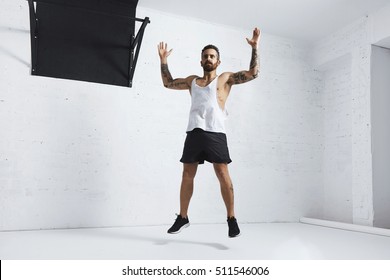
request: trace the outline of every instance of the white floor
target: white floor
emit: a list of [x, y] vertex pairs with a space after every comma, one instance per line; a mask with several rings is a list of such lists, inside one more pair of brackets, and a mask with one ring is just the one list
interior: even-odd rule
[[4, 260], [33, 259], [72, 259], [76, 260], [85, 259], [146, 260], [150, 259], [181, 260], [203, 259], [212, 260], [230, 259], [305, 260], [315, 259], [324, 260], [390, 260], [390, 237], [335, 229], [298, 223], [267, 223], [263, 224], [240, 224], [242, 235], [237, 238], [231, 239], [227, 237], [227, 225], [223, 224], [192, 225], [179, 234], [175, 235], [166, 234], [167, 226], [84, 229], [26, 231], [0, 232], [0, 259]]

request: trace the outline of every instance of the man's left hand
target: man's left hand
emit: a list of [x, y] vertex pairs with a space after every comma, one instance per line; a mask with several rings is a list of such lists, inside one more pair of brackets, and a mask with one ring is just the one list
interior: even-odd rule
[[253, 34], [252, 39], [246, 38], [247, 42], [253, 47], [251, 48], [257, 48], [261, 33], [260, 29], [256, 27], [253, 31]]

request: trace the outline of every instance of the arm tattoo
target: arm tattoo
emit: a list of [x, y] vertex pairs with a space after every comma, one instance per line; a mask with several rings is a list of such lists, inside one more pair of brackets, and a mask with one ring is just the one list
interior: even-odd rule
[[175, 82], [175, 80], [173, 80], [171, 84], [170, 83], [169, 87], [176, 88], [180, 88], [184, 86], [187, 86], [187, 83], [185, 82]]
[[231, 85], [244, 83], [252, 80], [258, 77], [259, 67], [258, 53], [256, 48], [252, 48], [252, 54], [249, 69], [249, 71], [242, 71], [232, 74], [229, 79], [228, 83]]
[[250, 70], [254, 70], [255, 71], [255, 75], [254, 73], [253, 78], [256, 78], [258, 75], [258, 69], [254, 69], [257, 68], [258, 68], [258, 56], [257, 49], [252, 49], [252, 55], [250, 63]]
[[171, 83], [172, 83], [173, 79], [171, 74], [170, 72], [167, 64], [161, 64], [161, 73], [163, 81], [165, 87], [168, 87], [168, 84]]
[[168, 65], [166, 64], [161, 64], [161, 72], [164, 73], [169, 73]]
[[187, 83], [185, 80], [181, 79], [173, 79], [167, 64], [161, 64], [161, 72], [163, 83], [166, 88], [175, 89], [184, 89], [188, 87]]
[[235, 84], [239, 84], [244, 82], [247, 81], [247, 76], [246, 76], [244, 71], [240, 71], [242, 72], [235, 73], [233, 76], [234, 82]]

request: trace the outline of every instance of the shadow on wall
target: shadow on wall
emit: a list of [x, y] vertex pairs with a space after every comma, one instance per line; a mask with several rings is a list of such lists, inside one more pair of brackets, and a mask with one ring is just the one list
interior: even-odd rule
[[[31, 65], [30, 63], [24, 60], [9, 50], [0, 45], [0, 55], [1, 53], [10, 57], [14, 59], [19, 62], [28, 67], [32, 66]], [[29, 30], [22, 29], [9, 27], [0, 26], [0, 34], [3, 33], [9, 32], [12, 33], [17, 33], [24, 34], [28, 37], [30, 33]]]

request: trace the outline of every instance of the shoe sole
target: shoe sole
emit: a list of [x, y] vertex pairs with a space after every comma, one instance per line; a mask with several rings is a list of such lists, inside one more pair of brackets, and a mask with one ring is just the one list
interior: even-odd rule
[[173, 232], [168, 232], [168, 234], [176, 234], [180, 233], [183, 229], [189, 227], [190, 225], [190, 223], [188, 223], [184, 225], [177, 231]]
[[229, 236], [229, 238], [233, 238], [241, 236], [241, 233], [237, 234], [239, 235], [231, 236]]

